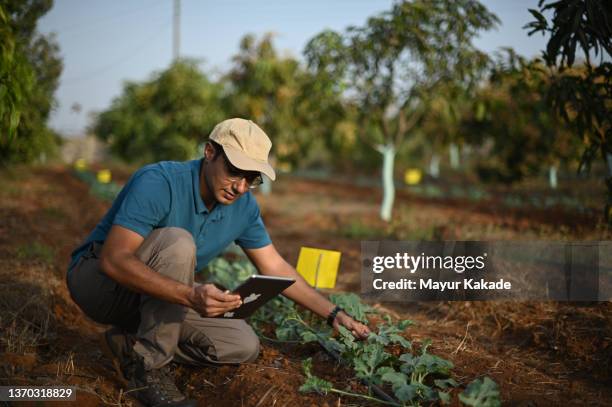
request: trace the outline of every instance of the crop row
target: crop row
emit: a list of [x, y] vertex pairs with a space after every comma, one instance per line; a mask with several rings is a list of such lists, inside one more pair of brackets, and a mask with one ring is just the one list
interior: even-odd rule
[[[343, 308], [357, 320], [371, 325], [376, 321], [376, 327], [365, 341], [357, 341], [347, 329], [341, 327], [337, 335], [319, 318], [315, 318], [309, 311], [299, 308], [291, 301], [280, 295], [261, 308], [251, 317], [250, 322], [260, 335], [276, 342], [308, 343], [317, 342], [340, 363], [350, 366], [355, 378], [367, 386], [368, 394], [359, 394], [348, 390], [336, 388], [332, 383], [312, 374], [312, 360], [308, 359], [303, 362], [305, 381], [299, 390], [306, 393], [311, 392], [322, 394], [332, 393], [361, 398], [387, 405], [408, 406], [437, 403], [448, 404], [452, 399], [452, 390], [461, 386], [451, 375], [454, 363], [428, 352], [431, 340], [425, 340], [417, 347], [405, 337], [405, 331], [413, 324], [410, 320], [393, 321], [391, 317], [361, 302], [358, 296], [352, 293], [335, 293], [330, 295], [330, 300]], [[210, 263], [207, 269], [208, 279], [232, 289], [257, 271], [246, 258], [230, 262], [223, 258], [217, 258]], [[488, 377], [473, 380], [458, 397], [463, 404], [471, 406], [500, 406], [498, 385]], [[270, 338], [263, 334], [270, 331], [271, 325], [275, 336]]]

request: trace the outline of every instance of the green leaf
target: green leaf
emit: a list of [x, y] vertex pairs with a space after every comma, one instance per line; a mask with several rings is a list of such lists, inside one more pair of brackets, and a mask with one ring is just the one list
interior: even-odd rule
[[396, 371], [393, 367], [389, 366], [381, 366], [383, 367], [379, 367], [376, 371], [376, 375], [380, 377], [381, 377], [387, 373], [389, 373], [396, 372]]
[[317, 393], [322, 395], [326, 395], [333, 387], [332, 383], [329, 382], [323, 379], [319, 378], [315, 376], [311, 376], [307, 378], [304, 384], [299, 387], [299, 392], [304, 393]]
[[302, 367], [304, 372], [307, 377], [310, 377], [311, 375], [312, 363], [312, 358], [306, 358], [302, 363]]
[[353, 293], [336, 293], [330, 295], [329, 298], [331, 302], [341, 307], [355, 319], [363, 323], [368, 323], [367, 314], [377, 312], [374, 308], [361, 302], [359, 296]]
[[361, 376], [359, 376], [363, 378], [369, 376], [369, 369], [368, 365], [366, 361], [362, 359], [354, 359], [353, 362], [353, 367], [355, 371], [358, 375], [361, 374]]
[[438, 387], [442, 389], [446, 389], [449, 387], [456, 387], [459, 385], [454, 379], [450, 378], [446, 379], [438, 379], [434, 380], [434, 384]]
[[392, 343], [396, 343], [400, 344], [403, 348], [410, 349], [412, 349], [412, 346], [410, 341], [409, 341], [405, 338], [401, 336], [396, 334], [393, 334], [389, 336], [389, 337]]
[[451, 400], [451, 396], [449, 392], [446, 392], [438, 391], [438, 396], [440, 400], [440, 401], [443, 405], [447, 405], [450, 404]]
[[300, 333], [300, 334], [302, 342], [303, 343], [315, 342], [318, 341], [318, 336], [311, 331], [306, 330]]
[[417, 390], [416, 386], [407, 384], [401, 386], [394, 390], [394, 393], [397, 399], [404, 403], [412, 401], [417, 397]]
[[459, 395], [459, 398], [461, 402], [467, 405], [477, 407], [494, 407], [501, 406], [501, 402], [499, 396], [499, 392], [498, 385], [488, 377], [485, 376], [484, 379], [476, 379], [469, 384], [464, 392]]
[[528, 9], [529, 12], [536, 18], [538, 22], [542, 27], [542, 29], [545, 29], [547, 25], [547, 22], [545, 18], [541, 13], [534, 9]]
[[381, 376], [381, 381], [391, 383], [394, 388], [398, 385], [398, 387], [407, 383], [408, 378], [406, 374], [400, 372], [394, 371], [388, 371]]
[[294, 326], [282, 326], [276, 328], [275, 331], [276, 336], [279, 340], [284, 341], [295, 340], [299, 337], [296, 334]]

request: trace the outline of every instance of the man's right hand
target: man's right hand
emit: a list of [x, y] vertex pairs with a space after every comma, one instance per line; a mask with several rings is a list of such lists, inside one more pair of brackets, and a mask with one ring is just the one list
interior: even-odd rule
[[232, 294], [227, 291], [222, 291], [213, 284], [193, 285], [189, 298], [191, 307], [203, 317], [213, 317], [218, 316], [239, 307], [243, 303], [239, 294]]

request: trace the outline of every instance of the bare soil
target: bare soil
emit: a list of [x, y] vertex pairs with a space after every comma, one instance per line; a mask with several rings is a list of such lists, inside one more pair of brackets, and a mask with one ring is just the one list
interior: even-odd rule
[[[63, 281], [71, 250], [89, 233], [110, 205], [89, 195], [88, 188], [63, 167], [20, 168], [0, 173], [0, 385], [29, 385], [66, 384], [77, 386], [78, 406], [115, 405], [137, 405], [126, 393], [97, 345], [98, 335], [106, 328], [87, 319], [72, 302]], [[500, 385], [504, 405], [531, 406], [568, 405], [612, 405], [612, 308], [610, 303], [577, 304], [557, 303], [429, 302], [405, 304], [373, 304], [396, 318], [409, 319], [417, 324], [406, 331], [406, 336], [417, 343], [429, 337], [433, 340], [431, 351], [455, 363], [454, 377], [463, 384], [487, 374]], [[294, 265], [302, 245], [342, 251], [342, 262], [336, 290], [360, 292], [360, 240], [364, 238], [490, 240], [610, 240], [610, 234], [596, 215], [575, 214], [559, 210], [506, 210], [492, 203], [475, 203], [417, 198], [402, 192], [397, 200], [393, 224], [380, 223], [377, 215], [380, 193], [377, 189], [349, 187], [333, 183], [285, 177], [274, 185], [272, 196], [258, 196], [265, 222], [279, 252]], [[203, 406], [317, 406], [366, 405], [352, 398], [299, 394], [298, 389], [303, 382], [301, 363], [305, 357], [314, 357], [316, 374], [333, 381], [337, 387], [364, 391], [346, 368], [337, 365], [316, 345], [281, 345], [264, 341], [261, 355], [255, 363], [217, 368], [196, 368], [177, 366], [177, 384]]]

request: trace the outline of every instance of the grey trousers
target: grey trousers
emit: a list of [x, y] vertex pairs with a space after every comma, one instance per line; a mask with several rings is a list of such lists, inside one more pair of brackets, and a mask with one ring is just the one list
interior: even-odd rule
[[[172, 361], [194, 365], [202, 365], [249, 362], [255, 360], [259, 352], [259, 339], [245, 320], [233, 320], [217, 318], [204, 318], [190, 308], [166, 302], [150, 296], [137, 293], [121, 285], [106, 275], [99, 267], [99, 255], [102, 245], [94, 242], [89, 249], [67, 273], [67, 284], [72, 298], [87, 316], [99, 323], [114, 325], [134, 334], [136, 339], [134, 350], [143, 356], [147, 370], [159, 368]], [[191, 234], [181, 228], [169, 227], [155, 230], [146, 238], [137, 252], [138, 258], [155, 271], [182, 283], [193, 286], [196, 250]]]

